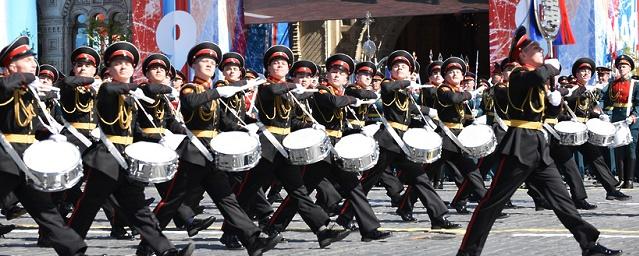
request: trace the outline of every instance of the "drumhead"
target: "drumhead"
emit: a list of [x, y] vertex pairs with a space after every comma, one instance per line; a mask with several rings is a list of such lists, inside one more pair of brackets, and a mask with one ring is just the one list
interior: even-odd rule
[[593, 133], [595, 134], [604, 135], [611, 135], [615, 133], [616, 129], [614, 125], [612, 123], [601, 120], [597, 118], [593, 118], [593, 119], [588, 120], [586, 124], [588, 130]]
[[125, 148], [125, 154], [130, 157], [143, 162], [154, 163], [162, 163], [172, 161], [178, 158], [176, 152], [158, 143], [147, 142], [145, 141], [139, 141], [141, 142], [136, 142], [130, 145]]
[[567, 133], [576, 133], [585, 131], [587, 128], [585, 124], [579, 122], [571, 121], [561, 121], [554, 126], [554, 129], [560, 132]]
[[81, 154], [78, 148], [70, 142], [56, 142], [52, 140], [42, 140], [34, 143], [26, 149], [23, 155], [23, 160], [29, 169], [42, 173], [57, 173], [71, 170], [78, 166], [81, 161]]
[[494, 137], [494, 133], [491, 127], [486, 125], [471, 125], [464, 128], [458, 136], [459, 141], [466, 147], [476, 147], [481, 146], [491, 141]]
[[336, 144], [334, 148], [337, 153], [339, 157], [352, 159], [361, 157], [369, 155], [374, 152], [375, 148], [375, 140], [365, 135], [361, 134], [351, 134], [340, 139]]
[[302, 149], [311, 147], [320, 143], [326, 138], [326, 133], [321, 130], [310, 128], [305, 128], [291, 133], [284, 138], [283, 142], [283, 146], [290, 149]]
[[403, 138], [404, 142], [408, 145], [414, 148], [427, 150], [437, 148], [442, 145], [442, 139], [437, 133], [429, 131], [423, 128], [410, 128], [404, 133]]
[[250, 152], [258, 146], [259, 142], [257, 139], [251, 136], [247, 132], [235, 131], [221, 133], [214, 137], [210, 142], [211, 149], [217, 152], [230, 155], [239, 154]]

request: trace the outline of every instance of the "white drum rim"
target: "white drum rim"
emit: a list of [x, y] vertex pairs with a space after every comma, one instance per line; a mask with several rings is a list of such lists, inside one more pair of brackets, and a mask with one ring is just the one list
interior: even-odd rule
[[[60, 142], [56, 142], [51, 140], [43, 140], [41, 141], [37, 141], [30, 145], [24, 152], [22, 158], [25, 164], [31, 171], [44, 174], [45, 173], [49, 174], [52, 173], [66, 173], [74, 170], [79, 165], [81, 165], [82, 161], [81, 154], [77, 146], [69, 142], [64, 141]], [[50, 162], [42, 161], [40, 152], [34, 152], [37, 150], [48, 144], [56, 144], [60, 146], [65, 147], [69, 152], [64, 152], [64, 155], [66, 155], [70, 152], [73, 154], [72, 158], [74, 162], [70, 162], [69, 166], [65, 166], [64, 170], [60, 170], [50, 171], [52, 166], [47, 166], [50, 167], [46, 169], [42, 169], [41, 166], [34, 166], [33, 162], [34, 163], [45, 163], [50, 164]], [[61, 151], [56, 150], [55, 153], [60, 153]], [[48, 151], [45, 153], [53, 153]], [[60, 161], [56, 161], [54, 162], [60, 163]]]
[[[339, 158], [348, 159], [356, 159], [368, 156], [374, 153], [376, 146], [376, 141], [372, 138], [365, 135], [356, 133], [356, 134], [347, 135], [339, 140], [333, 147], [337, 153]], [[352, 143], [356, 141], [349, 141], [356, 138], [366, 141], [367, 145], [361, 145], [360, 149], [361, 149], [359, 156], [354, 156], [350, 155], [346, 156], [340, 153], [344, 147], [339, 145], [343, 145], [347, 143]]]
[[[250, 153], [254, 151], [260, 147], [260, 143], [258, 139], [250, 135], [246, 132], [236, 131], [230, 131], [228, 132], [224, 132], [219, 134], [212, 139], [211, 138], [210, 145], [211, 149], [217, 153], [221, 154], [230, 155], [240, 155]], [[240, 152], [229, 152], [224, 150], [227, 149], [227, 145], [228, 141], [221, 141], [222, 139], [226, 139], [226, 137], [231, 137], [233, 136], [237, 138], [244, 137], [241, 139], [248, 138], [248, 140], [241, 141], [239, 145], [243, 147], [247, 146], [244, 151]], [[253, 145], [248, 145], [244, 143], [250, 141]]]
[[[159, 143], [150, 142], [146, 141], [138, 141], [127, 146], [124, 151], [127, 157], [131, 158], [138, 161], [146, 163], [151, 163], [161, 165], [177, 161], [178, 157], [177, 153], [173, 150], [170, 149]], [[160, 161], [150, 161], [143, 159], [139, 156], [137, 151], [132, 151], [137, 147], [141, 147], [138, 145], [154, 145], [150, 147], [155, 147], [159, 150], [166, 151], [166, 153], [171, 153], [171, 159], [164, 160]]]
[[[323, 131], [312, 128], [305, 128], [293, 132], [289, 134], [283, 139], [282, 144], [285, 148], [293, 150], [299, 150], [307, 148], [323, 143], [327, 136], [327, 134]], [[294, 142], [291, 141], [298, 139], [298, 137], [309, 140], [313, 138], [304, 137], [308, 132], [310, 135], [310, 130], [311, 132], [321, 136], [317, 138], [319, 140], [313, 142], [313, 144], [303, 145], [305, 146], [290, 145]]]

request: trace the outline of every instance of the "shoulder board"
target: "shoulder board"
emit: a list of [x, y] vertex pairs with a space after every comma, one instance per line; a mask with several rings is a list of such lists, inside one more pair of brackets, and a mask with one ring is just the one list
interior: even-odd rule
[[228, 85], [228, 82], [225, 80], [219, 80], [215, 82], [214, 85], [216, 87], [218, 87]]
[[324, 94], [329, 93], [330, 95], [331, 91], [330, 88], [326, 87], [328, 86], [319, 85], [321, 86], [317, 86], [316, 88], [320, 94]]
[[183, 94], [188, 94], [192, 93], [196, 91], [197, 85], [192, 83], [187, 83], [183, 85], [182, 86], [180, 89], [180, 93]]

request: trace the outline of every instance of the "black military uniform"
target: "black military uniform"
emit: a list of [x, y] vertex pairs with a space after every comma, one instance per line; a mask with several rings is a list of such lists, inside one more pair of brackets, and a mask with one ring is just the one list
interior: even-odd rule
[[[178, 255], [177, 250], [162, 233], [156, 218], [145, 204], [144, 190], [145, 184], [128, 179], [128, 170], [123, 169], [109, 152], [106, 145], [102, 143], [95, 143], [84, 152], [83, 160], [86, 165], [87, 181], [84, 191], [77, 203], [68, 225], [78, 232], [81, 236], [85, 237], [100, 207], [112, 193], [122, 207], [124, 213], [131, 224], [135, 227], [157, 254], [162, 255]], [[136, 124], [137, 110], [132, 98], [128, 95], [129, 91], [137, 88], [137, 84], [116, 82], [104, 83], [98, 92], [97, 99], [96, 114], [99, 120], [99, 126], [106, 137], [122, 155], [125, 147], [133, 142], [133, 130]], [[127, 42], [116, 42], [108, 47], [105, 51], [104, 56], [106, 66], [110, 66], [113, 60], [124, 60], [129, 62], [135, 67], [139, 60], [139, 53], [135, 46]], [[191, 243], [182, 253], [190, 254], [194, 248]]]
[[[564, 226], [570, 230], [586, 255], [608, 249], [595, 243], [599, 235], [599, 231], [581, 218], [570, 197], [549, 153], [549, 148], [542, 131], [542, 119], [545, 108], [545, 93], [544, 82], [560, 72], [550, 64], [537, 67], [524, 67], [515, 69], [509, 77], [510, 84], [508, 88], [510, 125], [507, 133], [497, 149], [502, 155], [498, 168], [490, 188], [475, 210], [469, 224], [463, 240], [458, 251], [458, 255], [480, 255], [491, 227], [507, 201], [521, 184], [530, 177], [532, 182], [539, 188]], [[519, 54], [526, 46], [537, 47], [534, 42], [527, 38], [525, 28], [520, 27], [517, 31], [511, 47], [511, 59], [519, 58]]]
[[[64, 225], [64, 221], [51, 199], [50, 194], [35, 189], [26, 183], [25, 175], [3, 147], [0, 150], [0, 198], [5, 198], [9, 193], [13, 192], [33, 219], [37, 222], [42, 231], [48, 234], [54, 249], [60, 255], [83, 255], [87, 247], [82, 238], [71, 229]], [[40, 132], [43, 128], [36, 113], [36, 106], [34, 95], [28, 92], [24, 88], [36, 79], [34, 73], [13, 73], [5, 77], [0, 77], [0, 117], [3, 121], [0, 127], [4, 138], [21, 157], [24, 152], [36, 139], [36, 132]], [[6, 68], [14, 61], [33, 56], [28, 37], [23, 37], [18, 38], [0, 51], [0, 66]], [[33, 65], [37, 65], [34, 60]]]
[[[451, 171], [463, 175], [460, 180], [458, 177], [455, 181], [459, 188], [451, 203], [458, 213], [468, 214], [470, 212], [466, 208], [467, 201], [472, 191], [479, 197], [483, 197], [486, 191], [484, 187], [483, 180], [475, 163], [474, 160], [462, 154], [461, 148], [457, 145], [441, 129], [439, 132], [442, 137], [442, 151], [441, 158], [434, 163], [432, 167], [436, 173], [438, 169], [441, 174], [444, 165], [449, 166]], [[465, 116], [466, 102], [472, 100], [472, 94], [466, 91], [460, 91], [459, 87], [456, 88], [446, 82], [437, 87], [435, 107], [437, 109], [439, 118], [450, 130], [453, 134], [458, 135], [464, 127], [463, 123], [467, 120]], [[450, 57], [442, 65], [442, 72], [445, 73], [453, 69], [459, 69], [462, 73], [466, 73], [466, 64], [462, 59], [455, 57]]]
[[[277, 178], [291, 197], [291, 200], [285, 201], [282, 205], [290, 203], [296, 205], [300, 214], [305, 222], [317, 236], [321, 247], [325, 247], [335, 241], [343, 239], [348, 233], [326, 228], [330, 221], [329, 217], [321, 208], [314, 204], [308, 195], [308, 191], [304, 185], [299, 166], [291, 165], [286, 158], [276, 150], [275, 146], [264, 135], [260, 134], [262, 157], [256, 167], [248, 172], [238, 193], [238, 200], [245, 210], [251, 202], [259, 188], [271, 182], [273, 178]], [[283, 141], [284, 137], [290, 133], [292, 120], [294, 117], [293, 104], [289, 91], [296, 88], [295, 84], [287, 83], [283, 78], [276, 78], [269, 76], [268, 81], [257, 88], [256, 106], [259, 111], [258, 118], [280, 143]], [[264, 67], [267, 69], [272, 60], [282, 59], [290, 64], [294, 61], [292, 51], [286, 46], [276, 45], [269, 48], [264, 55]], [[272, 218], [277, 218], [277, 211]]]
[[[386, 168], [393, 165], [402, 170], [406, 176], [407, 184], [413, 187], [416, 194], [427, 209], [431, 222], [432, 228], [436, 229], [445, 228], [458, 228], [459, 224], [454, 224], [443, 217], [448, 211], [446, 206], [434, 189], [424, 170], [423, 165], [409, 161], [386, 129], [381, 127], [374, 136], [379, 144], [380, 150], [378, 162], [372, 169], [365, 171], [361, 179], [364, 190], [367, 194], [378, 181]], [[418, 109], [410, 101], [411, 95], [403, 90], [411, 85], [410, 80], [385, 80], [382, 84], [381, 95], [385, 116], [391, 126], [401, 137], [411, 123], [410, 114], [418, 114]], [[415, 61], [409, 53], [401, 49], [390, 54], [388, 58], [388, 66], [390, 70], [395, 63], [400, 62], [408, 64], [410, 71], [413, 71]], [[342, 218], [351, 219], [353, 215], [353, 209], [346, 203], [342, 209]], [[429, 112], [429, 108], [421, 106], [422, 113]]]
[[[378, 231], [380, 224], [369, 203], [359, 181], [356, 173], [341, 170], [333, 161], [333, 157], [331, 153], [325, 159], [319, 162], [309, 165], [304, 174], [304, 182], [310, 194], [325, 177], [340, 186], [343, 197], [347, 199], [346, 204], [351, 205], [354, 210], [363, 241], [368, 241], [382, 239], [390, 236], [390, 232], [382, 232]], [[328, 86], [320, 86], [318, 92], [309, 100], [309, 104], [313, 110], [313, 116], [319, 123], [325, 127], [327, 133], [333, 144], [338, 142], [346, 128], [345, 109], [348, 105], [356, 103], [357, 97], [344, 95], [344, 90], [340, 85], [330, 85]], [[354, 70], [354, 61], [347, 55], [338, 53], [325, 60], [328, 73], [332, 69], [337, 69], [350, 75]], [[297, 210], [294, 204], [286, 204], [277, 211], [279, 215], [269, 223], [281, 231], [289, 224]], [[351, 88], [351, 93], [356, 94], [364, 99], [377, 98], [374, 93], [365, 89]], [[343, 219], [341, 222], [338, 217], [337, 223], [345, 227], [350, 223], [351, 219]]]
[[[630, 197], [622, 193], [615, 188], [618, 182], [613, 176], [602, 155], [600, 148], [589, 143], [584, 143], [583, 145], [577, 146], [566, 146], [557, 144], [555, 148], [559, 155], [567, 156], [568, 155], [574, 155], [574, 151], [579, 151], [584, 157], [584, 164], [591, 166], [590, 170], [606, 191], [607, 192], [606, 199], [611, 200], [628, 200]], [[572, 86], [579, 86], [568, 96], [564, 98], [576, 116], [578, 121], [584, 123], [591, 118], [598, 118], [601, 113], [597, 106], [598, 103], [593, 94], [587, 90], [585, 84], [576, 84]], [[589, 69], [593, 74], [595, 69], [595, 65], [593, 60], [588, 58], [579, 58], [573, 65], [572, 72], [575, 77], [580, 69]], [[573, 179], [570, 183], [580, 182], [581, 177], [570, 177], [576, 175], [575, 172], [568, 176]], [[570, 119], [569, 115], [565, 115], [559, 120], [562, 121]]]

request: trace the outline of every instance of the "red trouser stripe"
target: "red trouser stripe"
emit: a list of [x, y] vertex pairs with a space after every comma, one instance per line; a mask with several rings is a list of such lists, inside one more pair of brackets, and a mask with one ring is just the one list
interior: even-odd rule
[[85, 179], [87, 183], [85, 186], [84, 190], [80, 197], [76, 203], [72, 214], [67, 223], [67, 226], [71, 226], [76, 215], [85, 197], [86, 193], [88, 190], [88, 183], [90, 179], [93, 169], [88, 167], [86, 167], [87, 171], [86, 175], [86, 179]]
[[154, 210], [154, 214], [157, 214], [160, 210], [160, 209], [166, 205], [166, 199], [170, 197], [172, 193], [177, 179], [180, 171], [178, 168], [178, 170], [173, 179], [172, 179], [168, 189], [167, 190], [165, 196], [158, 204]]
[[489, 200], [491, 196], [496, 184], [497, 184], [499, 179], [503, 172], [503, 168], [506, 157], [505, 155], [502, 155], [497, 171], [494, 177], [490, 188], [487, 192], [485, 196], [480, 201], [479, 205], [475, 209], [474, 213], [468, 225], [468, 227], [460, 247], [459, 249], [463, 251], [466, 246], [467, 240], [474, 224], [477, 216], [480, 212], [485, 202]]

